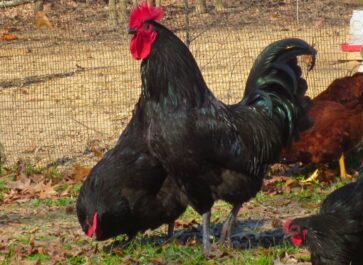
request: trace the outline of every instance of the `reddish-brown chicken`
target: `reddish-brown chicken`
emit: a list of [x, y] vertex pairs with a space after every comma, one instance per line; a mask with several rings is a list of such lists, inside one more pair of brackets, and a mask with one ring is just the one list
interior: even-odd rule
[[343, 154], [361, 142], [363, 137], [363, 73], [358, 73], [350, 77], [346, 77], [335, 80], [326, 90], [313, 99], [313, 105], [309, 114], [314, 123], [310, 129], [302, 133], [298, 141], [294, 142], [290, 149], [282, 151], [282, 161], [289, 163], [293, 163], [299, 161], [305, 164], [314, 164], [318, 168], [308, 180], [315, 180], [319, 175], [319, 170], [326, 163], [339, 159], [340, 174], [343, 179], [348, 177], [346, 172]]
[[337, 79], [332, 82], [327, 89], [314, 98], [314, 101], [332, 101], [337, 102], [347, 107], [363, 110], [363, 73], [357, 73], [352, 76], [345, 77]]

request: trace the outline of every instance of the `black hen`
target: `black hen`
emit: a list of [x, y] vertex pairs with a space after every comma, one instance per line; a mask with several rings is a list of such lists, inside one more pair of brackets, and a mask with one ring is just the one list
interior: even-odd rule
[[185, 211], [187, 204], [175, 183], [167, 176], [166, 172], [158, 161], [150, 155], [143, 136], [144, 131], [139, 120], [140, 112], [136, 106], [135, 114], [114, 148], [106, 153], [103, 159], [94, 166], [82, 187], [77, 202], [77, 212], [78, 218], [84, 232], [91, 238], [94, 234], [97, 240], [104, 240], [122, 234], [127, 234], [130, 241], [138, 232], [156, 228], [163, 224], [169, 224], [169, 236], [172, 231], [172, 223]]
[[216, 200], [221, 199], [231, 203], [234, 207], [222, 230], [221, 241], [229, 237], [230, 228], [242, 203], [252, 199], [260, 189], [267, 166], [278, 158], [280, 150], [285, 146], [298, 134], [299, 128], [305, 122], [308, 99], [304, 96], [307, 86], [297, 62], [297, 56], [305, 54], [312, 56], [315, 63], [315, 50], [301, 39], [287, 39], [270, 44], [258, 57], [249, 75], [243, 100], [236, 105], [226, 105], [217, 99], [208, 88], [198, 67], [191, 53], [181, 40], [166, 28], [155, 21], [161, 17], [161, 11], [145, 4], [135, 9], [131, 14], [130, 25], [133, 36], [130, 47], [133, 56], [137, 59], [143, 59], [141, 66], [142, 94], [139, 100], [140, 107], [144, 110], [145, 119], [148, 123], [148, 132], [147, 139], [151, 153], [161, 161], [164, 167], [186, 195], [190, 203], [203, 217], [203, 227], [204, 249], [207, 254], [209, 250], [209, 230], [210, 210]]
[[344, 186], [336, 190], [326, 198], [321, 207], [319, 214], [308, 217], [289, 220], [284, 224], [285, 233], [290, 237], [293, 244], [298, 245], [307, 245], [311, 253], [311, 260], [313, 265], [363, 265], [363, 168], [362, 166], [359, 180]]

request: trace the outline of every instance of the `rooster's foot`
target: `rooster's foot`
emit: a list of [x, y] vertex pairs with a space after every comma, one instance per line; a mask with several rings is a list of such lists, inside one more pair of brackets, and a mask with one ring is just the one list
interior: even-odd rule
[[317, 168], [310, 177], [309, 177], [305, 180], [300, 181], [300, 182], [306, 184], [304, 183], [309, 183], [313, 182], [318, 181], [319, 174], [319, 170]]
[[242, 205], [236, 205], [238, 206], [234, 206], [229, 215], [226, 221], [224, 222], [221, 233], [218, 243], [220, 244], [224, 244], [231, 245], [231, 233], [232, 227], [235, 222], [237, 215], [241, 206]]

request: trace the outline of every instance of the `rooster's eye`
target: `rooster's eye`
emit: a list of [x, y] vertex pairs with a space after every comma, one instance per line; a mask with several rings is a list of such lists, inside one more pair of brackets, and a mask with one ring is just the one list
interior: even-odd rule
[[144, 29], [147, 30], [149, 30], [150, 26], [150, 24], [146, 23], [144, 25]]

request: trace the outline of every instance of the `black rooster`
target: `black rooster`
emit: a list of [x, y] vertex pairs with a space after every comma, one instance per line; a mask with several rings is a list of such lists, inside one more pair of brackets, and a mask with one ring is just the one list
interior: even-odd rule
[[104, 240], [122, 234], [127, 234], [129, 241], [138, 233], [149, 229], [154, 229], [165, 223], [169, 224], [168, 235], [170, 236], [173, 230], [173, 223], [185, 210], [187, 205], [186, 201], [173, 180], [169, 178], [160, 163], [150, 155], [143, 135], [144, 131], [140, 119], [140, 113], [137, 106], [133, 117], [114, 148], [106, 153], [103, 159], [94, 166], [82, 187], [77, 202], [77, 212], [78, 218], [84, 232], [91, 238], [94, 234], [97, 240]]
[[258, 57], [248, 77], [244, 98], [240, 103], [233, 105], [226, 105], [217, 99], [208, 88], [193, 56], [181, 40], [165, 27], [156, 22], [162, 15], [162, 10], [145, 4], [135, 8], [131, 14], [129, 26], [129, 31], [133, 36], [130, 47], [132, 55], [137, 59], [143, 59], [141, 66], [142, 92], [139, 102], [140, 108], [144, 110], [145, 119], [148, 123], [147, 141], [152, 155], [161, 161], [163, 166], [185, 194], [193, 208], [203, 215], [203, 240], [204, 250], [207, 255], [210, 249], [209, 234], [210, 210], [216, 200], [221, 199], [234, 205], [231, 213], [223, 227], [220, 242], [224, 242], [229, 237], [232, 224], [243, 202], [250, 200], [260, 189], [267, 166], [278, 158], [281, 148], [289, 144], [298, 133], [300, 124], [302, 127], [309, 101], [304, 95], [307, 88], [306, 82], [301, 76], [301, 70], [297, 63], [297, 55], [312, 55], [314, 65], [316, 51], [304, 41], [297, 39], [287, 39], [270, 44]]
[[319, 214], [303, 218], [285, 221], [284, 229], [287, 236], [291, 238], [292, 243], [298, 246], [303, 245], [307, 245], [311, 253], [311, 260], [313, 265], [363, 265], [363, 167], [361, 167], [359, 179], [355, 182], [344, 186], [336, 190], [327, 197], [321, 206]]

